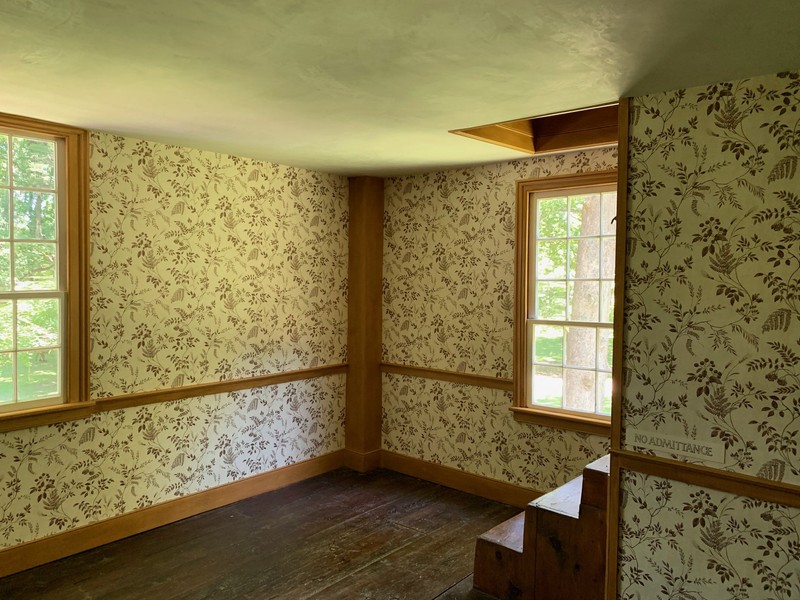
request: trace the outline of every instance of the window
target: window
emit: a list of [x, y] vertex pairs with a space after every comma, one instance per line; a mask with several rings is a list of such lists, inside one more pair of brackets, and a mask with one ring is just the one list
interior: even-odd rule
[[615, 279], [616, 173], [594, 173], [565, 177], [546, 178], [522, 182], [518, 185], [517, 290], [515, 380], [515, 409], [522, 418], [550, 425], [607, 434], [611, 409], [613, 325]]
[[83, 130], [9, 115], [0, 115], [0, 416], [7, 418], [14, 413], [86, 400], [87, 335], [86, 237], [88, 213], [86, 191], [87, 135]]

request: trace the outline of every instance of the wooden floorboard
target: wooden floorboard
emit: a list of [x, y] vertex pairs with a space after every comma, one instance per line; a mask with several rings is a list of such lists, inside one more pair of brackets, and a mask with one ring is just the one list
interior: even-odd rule
[[18, 574], [0, 579], [0, 597], [4, 600], [28, 599], [89, 600], [108, 598], [115, 600], [292, 599], [337, 600], [480, 600], [487, 597], [472, 591], [471, 578], [475, 537], [517, 513], [518, 509], [382, 469], [364, 474], [342, 469]]

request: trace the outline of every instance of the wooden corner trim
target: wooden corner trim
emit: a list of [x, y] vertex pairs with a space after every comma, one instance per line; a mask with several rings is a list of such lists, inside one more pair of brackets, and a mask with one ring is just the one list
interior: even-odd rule
[[252, 377], [214, 382], [100, 398], [90, 401], [64, 404], [27, 410], [16, 413], [0, 414], [0, 432], [5, 432], [85, 418], [95, 413], [142, 405], [236, 391], [322, 377], [347, 372], [348, 364], [337, 364]]
[[749, 475], [657, 456], [642, 454], [626, 450], [612, 450], [612, 467], [615, 457], [619, 469], [635, 471], [657, 477], [678, 481], [692, 485], [708, 488], [740, 496], [745, 496], [772, 503], [800, 508], [800, 485], [789, 484], [765, 479]]
[[619, 105], [618, 180], [617, 189], [617, 206], [615, 271], [613, 349], [612, 374], [612, 413], [611, 445], [612, 449], [621, 449], [622, 399], [624, 326], [625, 271], [626, 265], [627, 208], [628, 139], [630, 98], [620, 98]]
[[362, 452], [347, 448], [344, 451], [344, 466], [353, 470], [363, 473], [380, 468], [381, 464], [381, 450], [379, 449], [367, 452]]
[[481, 497], [521, 508], [527, 507], [528, 503], [542, 495], [542, 492], [525, 487], [470, 473], [454, 468], [437, 464], [386, 450], [381, 450], [381, 467]]
[[275, 490], [344, 466], [344, 450], [339, 450], [331, 453], [203, 491], [188, 495], [38, 540], [0, 550], [0, 577], [6, 576], [130, 536], [260, 494]]
[[513, 391], [513, 382], [509, 379], [432, 368], [382, 362], [381, 371], [386, 373], [411, 376], [421, 378], [440, 380], [455, 383], [487, 388], [498, 389], [509, 392]]

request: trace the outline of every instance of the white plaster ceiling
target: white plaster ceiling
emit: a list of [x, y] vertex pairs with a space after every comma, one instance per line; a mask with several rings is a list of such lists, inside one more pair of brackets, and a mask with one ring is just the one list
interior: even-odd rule
[[337, 173], [384, 175], [518, 158], [523, 154], [447, 133], [453, 129], [613, 102], [619, 97], [800, 68], [800, 0], [205, 0], [0, 0], [0, 111]]

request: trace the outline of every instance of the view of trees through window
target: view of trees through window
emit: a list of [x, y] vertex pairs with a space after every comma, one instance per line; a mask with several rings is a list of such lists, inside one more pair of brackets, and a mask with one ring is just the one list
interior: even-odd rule
[[0, 405], [60, 396], [61, 390], [60, 374], [61, 350], [61, 309], [64, 298], [60, 287], [58, 237], [57, 145], [54, 141], [10, 134], [0, 132]]
[[532, 293], [533, 308], [528, 323], [528, 336], [531, 360], [531, 389], [530, 400], [532, 405], [609, 415], [611, 406], [611, 368], [612, 362], [614, 289], [616, 192], [612, 185], [600, 189], [567, 191], [532, 194], [532, 212], [535, 217], [530, 244], [531, 255], [529, 279], [533, 282]]

